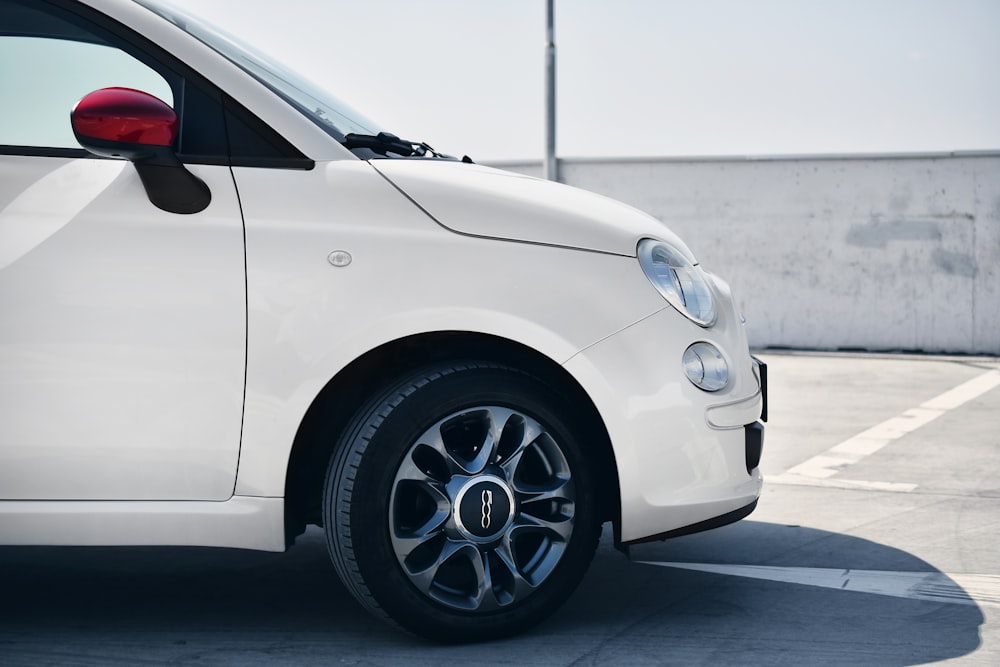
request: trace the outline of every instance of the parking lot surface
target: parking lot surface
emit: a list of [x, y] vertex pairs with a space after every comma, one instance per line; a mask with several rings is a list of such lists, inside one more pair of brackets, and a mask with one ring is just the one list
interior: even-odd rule
[[589, 574], [566, 606], [547, 622], [525, 635], [487, 644], [448, 646], [430, 644], [396, 631], [364, 613], [337, 581], [319, 531], [311, 530], [286, 554], [213, 549], [3, 547], [0, 555], [0, 665], [302, 664], [437, 665], [441, 663], [543, 665], [919, 665], [923, 664], [1000, 665], [1000, 358], [763, 352], [770, 376], [770, 413], [762, 465], [766, 485], [757, 511], [741, 522], [709, 532], [633, 548], [627, 559], [605, 537]]

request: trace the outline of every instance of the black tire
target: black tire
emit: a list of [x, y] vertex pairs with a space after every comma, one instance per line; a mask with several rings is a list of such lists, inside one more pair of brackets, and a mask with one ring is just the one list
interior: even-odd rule
[[594, 474], [567, 401], [544, 382], [517, 370], [492, 364], [470, 362], [433, 366], [394, 385], [360, 410], [342, 436], [328, 470], [323, 508], [328, 546], [336, 569], [349, 590], [369, 610], [420, 636], [443, 642], [481, 641], [514, 634], [546, 618], [571, 594], [590, 565], [600, 533]]

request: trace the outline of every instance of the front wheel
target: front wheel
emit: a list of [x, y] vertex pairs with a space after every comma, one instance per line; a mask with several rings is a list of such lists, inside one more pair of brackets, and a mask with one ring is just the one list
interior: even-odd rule
[[572, 406], [547, 384], [515, 369], [482, 363], [440, 365], [419, 373], [392, 387], [362, 409], [345, 432], [328, 471], [324, 508], [327, 539], [334, 564], [348, 589], [369, 609], [424, 637], [447, 642], [477, 641], [513, 634], [545, 618], [572, 593], [591, 561], [600, 531], [595, 487], [587, 455], [571, 420]]

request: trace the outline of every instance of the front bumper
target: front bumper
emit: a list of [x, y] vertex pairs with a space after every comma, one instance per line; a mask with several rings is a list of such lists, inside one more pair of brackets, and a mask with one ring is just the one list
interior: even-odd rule
[[[621, 506], [619, 540], [626, 544], [710, 528], [741, 518], [753, 510], [763, 483], [758, 468], [763, 441], [763, 427], [758, 421], [764, 413], [766, 390], [766, 367], [750, 356], [742, 322], [730, 304], [711, 329], [701, 329], [669, 307], [579, 353], [565, 365], [590, 395], [605, 422], [610, 437], [618, 470]], [[695, 387], [682, 373], [681, 358], [688, 345], [699, 340], [713, 343], [722, 351], [730, 367], [730, 384], [722, 390], [710, 394]]]

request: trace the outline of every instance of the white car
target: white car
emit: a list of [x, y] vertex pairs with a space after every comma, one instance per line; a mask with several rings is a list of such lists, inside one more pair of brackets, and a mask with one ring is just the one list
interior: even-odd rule
[[504, 636], [540, 621], [568, 597], [588, 567], [605, 521], [620, 546], [708, 529], [749, 515], [758, 500], [766, 389], [765, 369], [749, 353], [744, 327], [726, 283], [703, 270], [688, 247], [661, 222], [628, 206], [587, 192], [442, 156], [425, 144], [402, 140], [203, 23], [153, 0], [0, 0], [0, 543], [40, 545], [196, 545], [282, 551], [310, 524], [323, 525], [336, 571], [364, 607], [414, 633], [448, 642]]

